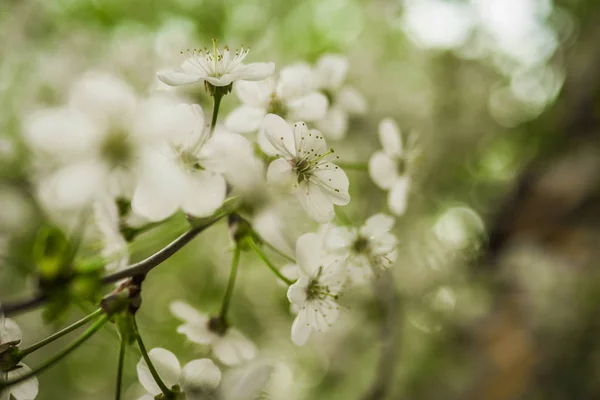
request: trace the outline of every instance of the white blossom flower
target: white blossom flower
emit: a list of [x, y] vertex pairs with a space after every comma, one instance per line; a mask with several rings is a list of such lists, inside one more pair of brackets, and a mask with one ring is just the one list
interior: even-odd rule
[[111, 75], [99, 72], [89, 72], [76, 82], [70, 93], [68, 106], [52, 109], [40, 110], [29, 117], [25, 124], [25, 135], [31, 148], [37, 153], [38, 168], [41, 172], [39, 194], [42, 201], [49, 209], [60, 210], [68, 210], [79, 209], [92, 203], [95, 199], [105, 196], [127, 195], [137, 166], [140, 148], [151, 139], [141, 122], [147, 117], [139, 112], [139, 104], [132, 90], [126, 83]]
[[267, 173], [267, 181], [271, 184], [286, 188], [294, 193], [309, 216], [319, 222], [329, 222], [334, 216], [334, 205], [346, 205], [351, 200], [348, 191], [349, 182], [345, 172], [331, 161], [335, 157], [332, 150], [328, 149], [325, 140], [317, 130], [309, 130], [304, 122], [297, 122], [292, 129], [280, 116], [269, 114], [264, 118], [264, 126], [267, 137], [272, 146], [277, 150], [279, 158], [275, 160], [269, 165]]
[[390, 231], [395, 222], [395, 218], [383, 213], [379, 213], [370, 217], [363, 226], [357, 229], [349, 227], [334, 227], [328, 230], [325, 235], [325, 246], [327, 250], [342, 257], [349, 268], [349, 273], [354, 283], [366, 283], [375, 270], [389, 267], [397, 258], [396, 249], [399, 240]]
[[[39, 390], [39, 382], [35, 376], [0, 392], [0, 399], [5, 400], [9, 400], [13, 398], [17, 400], [32, 400], [36, 398]], [[10, 347], [18, 345], [21, 341], [22, 334], [19, 326], [13, 320], [6, 318], [0, 311], [0, 355]], [[19, 363], [16, 368], [9, 371], [4, 371], [0, 370], [0, 382], [5, 381], [11, 381], [31, 372], [31, 369], [23, 363]]]
[[344, 56], [333, 54], [324, 54], [318, 61], [313, 71], [313, 80], [315, 88], [319, 90], [328, 98], [330, 106], [325, 116], [316, 122], [316, 126], [328, 139], [335, 140], [343, 139], [347, 134], [349, 116], [364, 114], [366, 110], [366, 101], [362, 95], [354, 88], [344, 84], [347, 75], [348, 65], [348, 61]]
[[336, 256], [325, 255], [321, 250], [323, 244], [321, 236], [313, 233], [308, 233], [299, 238], [296, 245], [296, 257], [300, 278], [289, 287], [287, 295], [289, 300], [298, 311], [297, 316], [292, 326], [291, 333], [292, 341], [299, 346], [305, 344], [313, 330], [323, 331], [329, 328], [338, 318], [339, 310], [336, 302], [345, 282], [346, 275], [341, 260]]
[[327, 111], [328, 103], [327, 98], [321, 93], [312, 88], [310, 67], [305, 64], [298, 64], [283, 68], [279, 75], [279, 79], [271, 78], [258, 82], [248, 82], [244, 81], [236, 82], [234, 86], [234, 91], [243, 104], [231, 112], [225, 120], [226, 127], [233, 132], [245, 134], [258, 131], [265, 116], [269, 113], [275, 114], [289, 121], [300, 121], [312, 122], [324, 118]]
[[139, 181], [132, 198], [132, 210], [151, 221], [159, 221], [170, 216], [179, 209], [194, 216], [200, 217], [209, 216], [221, 206], [226, 196], [226, 181], [215, 164], [215, 160], [211, 156], [210, 145], [211, 141], [209, 129], [205, 129], [203, 112], [199, 105], [180, 104], [176, 106], [172, 104], [157, 104], [155, 114], [147, 121], [148, 129], [160, 130], [166, 139], [162, 147], [157, 146], [144, 154]]
[[248, 54], [249, 49], [242, 48], [232, 53], [226, 45], [222, 51], [217, 48], [215, 39], [213, 42], [213, 50], [204, 49], [188, 51], [188, 56], [181, 66], [179, 70], [159, 72], [157, 75], [160, 80], [169, 85], [176, 86], [204, 81], [214, 86], [219, 87], [229, 86], [233, 81], [257, 81], [262, 80], [270, 76], [274, 71], [274, 63], [255, 63], [244, 65], [243, 61]]
[[171, 303], [170, 310], [173, 315], [185, 323], [177, 327], [177, 332], [183, 334], [191, 341], [198, 344], [206, 345], [210, 345], [216, 358], [224, 364], [229, 366], [236, 365], [254, 358], [257, 352], [256, 346], [237, 329], [229, 327], [223, 332], [217, 332], [220, 330], [211, 324], [211, 318], [199, 312], [189, 305], [182, 301], [176, 301]]
[[[170, 389], [177, 385], [182, 393], [186, 395], [189, 400], [199, 400], [205, 398], [212, 398], [216, 392], [221, 380], [221, 372], [211, 359], [198, 359], [190, 361], [182, 367], [174, 354], [167, 350], [162, 348], [153, 348], [148, 353], [151, 362], [164, 384]], [[158, 385], [153, 378], [151, 373], [145, 360], [141, 358], [137, 365], [137, 373], [139, 381], [149, 394], [141, 397], [139, 400], [152, 400], [158, 395], [162, 393]]]
[[376, 185], [382, 189], [389, 191], [388, 196], [388, 206], [393, 213], [398, 216], [402, 216], [406, 211], [410, 184], [410, 180], [408, 172], [410, 161], [409, 156], [404, 148], [400, 131], [393, 120], [386, 118], [379, 123], [379, 138], [384, 151], [376, 151], [371, 157], [369, 161], [369, 174]]
[[97, 200], [94, 204], [94, 219], [97, 227], [101, 235], [102, 248], [100, 254], [106, 262], [105, 269], [108, 271], [114, 271], [127, 267], [129, 262], [129, 254], [128, 245], [119, 228], [119, 216], [117, 206], [112, 199]]

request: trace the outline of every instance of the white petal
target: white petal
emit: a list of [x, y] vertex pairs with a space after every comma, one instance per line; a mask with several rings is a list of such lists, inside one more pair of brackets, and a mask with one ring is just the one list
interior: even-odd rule
[[92, 71], [87, 73], [75, 83], [70, 92], [69, 99], [71, 105], [96, 119], [96, 123], [107, 128], [123, 126], [127, 128], [131, 124], [137, 104], [137, 100], [133, 89], [124, 81], [112, 75], [102, 72]]
[[389, 156], [393, 158], [396, 157], [401, 157], [403, 154], [402, 138], [401, 137], [400, 131], [396, 123], [390, 118], [386, 118], [381, 121], [379, 125], [379, 130], [378, 132], [380, 141], [382, 145], [384, 152]]
[[202, 314], [193, 307], [186, 303], [180, 300], [171, 302], [169, 309], [172, 314], [177, 318], [186, 322], [191, 323], [205, 323], [208, 319], [206, 315]]
[[135, 190], [132, 201], [132, 207], [135, 213], [144, 217], [151, 221], [159, 221], [164, 219], [176, 212], [180, 205], [182, 200], [185, 183], [184, 171], [180, 170], [178, 166], [161, 156], [156, 156], [146, 160], [143, 166], [142, 176]]
[[226, 197], [226, 184], [225, 180], [221, 174], [208, 171], [195, 171], [197, 172], [187, 173], [185, 180], [186, 184], [182, 199], [181, 207], [185, 212], [198, 217], [204, 217], [213, 214], [223, 203]]
[[226, 128], [232, 132], [244, 134], [254, 132], [258, 130], [266, 114], [266, 110], [263, 108], [257, 108], [253, 106], [242, 105], [231, 112], [227, 117], [225, 123]]
[[293, 126], [294, 137], [296, 146], [296, 155], [299, 157], [306, 157], [309, 159], [313, 159], [325, 153], [329, 150], [325, 140], [319, 131], [314, 129], [310, 130], [304, 122], [296, 122]]
[[291, 337], [294, 344], [301, 346], [305, 344], [309, 337], [311, 332], [311, 328], [308, 322], [307, 315], [307, 311], [306, 309], [300, 310], [293, 323], [291, 330]]
[[275, 156], [280, 155], [278, 151], [270, 142], [265, 132], [264, 126], [262, 123], [257, 135], [257, 141], [261, 150], [266, 154], [270, 156]]
[[267, 114], [263, 121], [263, 128], [264, 126], [266, 136], [272, 146], [275, 147], [280, 154], [286, 157], [293, 157], [296, 153], [294, 134], [288, 123], [279, 116], [272, 114]]
[[349, 64], [347, 59], [341, 55], [327, 54], [321, 57], [318, 61], [315, 69], [315, 73], [319, 82], [319, 87], [335, 91], [342, 85], [345, 80]]
[[21, 329], [15, 321], [9, 318], [3, 318], [0, 328], [0, 345], [6, 343], [10, 342], [21, 341], [22, 337]]
[[288, 101], [287, 105], [290, 119], [296, 121], [316, 121], [325, 117], [328, 106], [328, 99], [321, 93], [313, 92], [303, 96], [294, 98]]
[[388, 233], [372, 241], [371, 246], [372, 253], [376, 255], [380, 255], [385, 256], [390, 253], [396, 248], [398, 244], [398, 240], [395, 235], [391, 234], [392, 233]]
[[309, 217], [320, 223], [325, 223], [331, 221], [335, 216], [332, 198], [328, 192], [319, 185], [303, 182], [297, 187], [296, 196]]
[[366, 100], [360, 92], [353, 88], [346, 86], [341, 89], [336, 98], [336, 104], [343, 109], [349, 113], [356, 115], [360, 115], [365, 113], [367, 109], [367, 104]]
[[369, 161], [369, 175], [375, 184], [382, 189], [390, 189], [394, 183], [398, 178], [397, 165], [395, 161], [383, 152], [377, 150], [371, 157]]
[[287, 293], [288, 300], [293, 304], [298, 306], [302, 306], [305, 304], [307, 297], [307, 290], [309, 282], [309, 278], [306, 276], [302, 276], [293, 284], [289, 286]]
[[218, 337], [215, 333], [211, 332], [208, 328], [208, 320], [204, 321], [206, 322], [188, 323], [178, 326], [176, 331], [181, 334], [184, 334], [190, 341], [198, 344], [207, 345], [213, 343]]
[[383, 213], [379, 213], [372, 216], [366, 220], [365, 224], [361, 227], [360, 231], [361, 235], [362, 235], [369, 239], [377, 239], [381, 237], [390, 231], [395, 223], [395, 218], [391, 216], [387, 215]]
[[[35, 399], [38, 394], [39, 386], [38, 380], [35, 376], [23, 382], [13, 386], [9, 389], [11, 394], [17, 400], [31, 400]], [[7, 373], [7, 379], [10, 380], [16, 379], [33, 371], [27, 366], [23, 364], [20, 364], [21, 368], [11, 371]]]
[[327, 250], [337, 253], [344, 253], [350, 250], [350, 248], [356, 240], [357, 236], [355, 230], [349, 227], [333, 227], [325, 236], [325, 246]]
[[246, 105], [256, 108], [267, 108], [275, 89], [275, 83], [273, 78], [268, 78], [259, 82], [245, 81], [236, 81], [234, 84], [234, 91], [240, 101]]
[[314, 84], [312, 72], [310, 66], [304, 63], [299, 63], [293, 65], [287, 66], [282, 69], [280, 73], [277, 89], [277, 97], [284, 100], [293, 98], [304, 95], [313, 90], [314, 90]]
[[344, 171], [332, 163], [327, 163], [323, 169], [321, 166], [315, 171], [309, 181], [309, 184], [313, 184], [319, 187], [327, 193], [333, 203], [337, 205], [345, 205], [349, 203], [350, 197], [348, 192], [349, 188], [349, 181]]
[[342, 140], [346, 135], [348, 127], [348, 116], [347, 112], [336, 106], [329, 109], [324, 118], [316, 122], [317, 127], [325, 136], [329, 140]]
[[241, 68], [235, 72], [235, 79], [238, 80], [255, 81], [259, 81], [267, 78], [273, 74], [275, 68], [275, 64], [271, 62], [266, 63], [254, 63], [246, 65]]
[[101, 133], [98, 128], [88, 116], [79, 110], [67, 107], [37, 111], [27, 118], [23, 128], [25, 137], [28, 143], [33, 149], [61, 158], [68, 159], [72, 157], [91, 153], [96, 149]]
[[237, 329], [230, 328], [223, 337], [221, 337], [212, 344], [214, 355], [224, 364], [230, 366], [236, 365], [254, 358], [256, 354], [256, 346], [241, 333]]
[[328, 330], [337, 320], [339, 316], [339, 310], [337, 304], [332, 300], [324, 300], [318, 303], [318, 306], [312, 307], [307, 307], [308, 320], [314, 329], [320, 332]]
[[293, 170], [291, 163], [283, 158], [280, 158], [270, 163], [267, 172], [267, 182], [272, 185], [276, 186], [282, 190], [290, 190], [293, 186], [297, 179], [297, 175]]
[[312, 276], [318, 269], [322, 262], [322, 247], [323, 245], [321, 236], [314, 233], [307, 233], [298, 238], [296, 245], [296, 260], [300, 269], [303, 271], [306, 276]]
[[[181, 372], [181, 368], [177, 357], [169, 351], [161, 348], [153, 348], [148, 353], [150, 359], [158, 374], [167, 387], [170, 388], [178, 383]], [[155, 396], [161, 393], [159, 386], [156, 383], [144, 359], [142, 357], [137, 365], [137, 370], [138, 378], [143, 387], [151, 394]]]
[[154, 95], [140, 105], [136, 121], [135, 130], [136, 134], [146, 142], [151, 141], [165, 141], [172, 144], [184, 145], [191, 141], [197, 142], [202, 141], [203, 136], [208, 135], [205, 131], [204, 114], [201, 107], [195, 104], [182, 104], [174, 99], [166, 96]]
[[181, 71], [163, 71], [157, 73], [157, 77], [163, 82], [168, 85], [173, 86], [177, 86], [194, 83], [204, 79], [204, 77], [197, 75], [191, 75], [185, 72]]
[[189, 396], [195, 393], [201, 394], [205, 390], [211, 391], [218, 387], [221, 380], [221, 370], [216, 366], [212, 360], [206, 358], [190, 361], [189, 363], [185, 364], [182, 370], [181, 387], [184, 393], [185, 393]]
[[267, 387], [272, 378], [274, 371], [274, 366], [266, 363], [253, 363], [250, 365], [228, 371], [224, 377], [220, 389], [221, 395], [218, 399], [227, 400], [256, 400]]
[[51, 209], [66, 209], [75, 210], [80, 209], [89, 205], [102, 194], [106, 187], [108, 172], [104, 166], [94, 159], [84, 161], [67, 165], [56, 171], [50, 176], [40, 182], [39, 194], [44, 204]]
[[408, 177], [401, 177], [395, 181], [388, 195], [388, 206], [393, 213], [398, 216], [402, 216], [406, 211], [408, 199], [408, 195], [410, 186], [410, 181]]

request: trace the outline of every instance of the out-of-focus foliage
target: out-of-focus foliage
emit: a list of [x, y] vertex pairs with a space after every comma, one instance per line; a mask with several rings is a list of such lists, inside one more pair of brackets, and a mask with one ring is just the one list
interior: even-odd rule
[[[250, 0], [56, 0], [5, 0], [0, 3], [0, 183], [0, 300], [15, 298], [33, 289], [36, 238], [49, 220], [35, 199], [30, 172], [37, 161], [27, 151], [21, 135], [21, 122], [33, 110], [66, 102], [70, 84], [87, 70], [106, 70], [128, 80], [141, 95], [157, 88], [156, 71], [177, 66], [185, 49], [209, 46], [213, 37], [232, 46], [250, 45], [252, 61], [274, 61], [278, 68], [299, 61], [314, 62], [323, 53], [342, 53], [350, 59], [349, 81], [368, 98], [368, 114], [351, 121], [348, 138], [335, 146], [346, 161], [365, 162], [378, 147], [377, 126], [382, 117], [393, 117], [404, 132], [416, 135], [420, 155], [416, 161], [408, 211], [394, 226], [400, 241], [398, 262], [372, 286], [344, 295], [341, 321], [329, 332], [303, 348], [294, 347], [288, 335], [292, 317], [284, 289], [254, 255], [244, 251], [230, 317], [256, 344], [264, 356], [282, 364], [274, 384], [274, 399], [350, 399], [385, 390], [390, 399], [452, 399], [595, 398], [600, 396], [597, 336], [599, 332], [597, 250], [599, 231], [592, 226], [547, 229], [541, 221], [547, 215], [560, 219], [564, 203], [575, 220], [597, 221], [598, 202], [598, 86], [590, 71], [598, 71], [598, 6], [595, 1], [507, 0], [310, 0], [306, 1]], [[208, 355], [207, 351], [186, 341], [174, 330], [177, 322], [167, 308], [172, 300], [183, 299], [206, 313], [218, 310], [229, 273], [228, 233], [225, 224], [216, 225], [147, 277], [139, 322], [149, 347], [166, 347], [186, 361]], [[118, 342], [112, 329], [107, 329], [63, 362], [40, 377], [40, 399], [105, 399], [113, 397]], [[350, 171], [352, 203], [345, 212], [352, 223], [360, 226], [366, 217], [386, 208], [386, 198], [362, 171]], [[141, 260], [185, 230], [186, 222], [177, 216], [164, 226], [139, 236], [133, 246], [132, 260]], [[530, 202], [514, 213], [506, 199], [528, 169], [539, 158], [547, 161], [534, 176]], [[50, 334], [54, 327], [43, 325], [40, 311], [18, 317], [26, 341], [32, 343]], [[128, 399], [142, 394], [134, 370], [140, 354], [133, 350], [127, 354], [125, 376]], [[211, 104], [201, 85], [177, 89], [208, 110]], [[233, 94], [223, 99], [222, 117], [239, 103]], [[498, 226], [509, 239], [491, 253], [487, 244], [496, 244]], [[47, 358], [54, 350], [44, 349], [31, 356], [30, 366]], [[563, 138], [582, 136], [581, 155]], [[59, 322], [80, 316], [85, 310], [72, 309]], [[500, 223], [496, 216], [508, 206], [510, 211]], [[574, 213], [577, 204], [587, 208], [580, 214]], [[588, 106], [596, 112], [582, 118]]]

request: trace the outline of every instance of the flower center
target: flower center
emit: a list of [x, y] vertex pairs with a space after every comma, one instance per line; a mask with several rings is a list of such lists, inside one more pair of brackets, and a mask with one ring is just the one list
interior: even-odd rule
[[274, 92], [271, 96], [271, 100], [267, 108], [267, 113], [270, 113], [275, 114], [285, 119], [287, 115], [288, 111], [286, 106], [285, 105], [281, 100], [277, 98], [275, 93]]
[[314, 165], [306, 158], [300, 158], [292, 161], [293, 165], [293, 169], [294, 169], [297, 175], [297, 180], [298, 184], [309, 180], [311, 176], [314, 169]]
[[407, 163], [404, 157], [403, 157], [396, 160], [397, 170], [398, 175], [402, 176], [403, 175], [406, 173], [407, 167]]
[[194, 152], [187, 148], [181, 147], [177, 147], [176, 151], [179, 161], [186, 171], [195, 171], [204, 169], [200, 163], [200, 159], [196, 156], [195, 152]]
[[354, 252], [359, 253], [365, 253], [368, 251], [369, 247], [369, 241], [368, 239], [361, 236], [359, 236], [354, 242], [352, 246]]
[[316, 300], [323, 300], [329, 297], [334, 298], [332, 299], [337, 300], [339, 296], [333, 294], [327, 285], [322, 285], [319, 280], [323, 267], [319, 267], [319, 269], [315, 277], [311, 278], [307, 286], [306, 291], [306, 295], [307, 301]]
[[223, 336], [226, 332], [229, 326], [228, 325], [224, 318], [217, 316], [218, 317], [213, 317], [208, 320], [207, 325], [208, 329], [212, 332], [220, 336]]
[[129, 135], [124, 131], [120, 130], [116, 130], [109, 133], [104, 139], [100, 147], [100, 154], [102, 159], [106, 160], [109, 165], [113, 167], [126, 166], [131, 162], [134, 154], [134, 149], [132, 144], [129, 139]]
[[327, 99], [330, 106], [334, 103], [334, 99], [335, 99], [334, 95], [330, 90], [326, 89], [321, 89], [320, 91]]

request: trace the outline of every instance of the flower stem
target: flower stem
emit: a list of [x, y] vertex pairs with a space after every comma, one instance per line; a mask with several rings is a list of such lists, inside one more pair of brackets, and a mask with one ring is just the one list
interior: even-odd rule
[[343, 169], [361, 171], [368, 171], [368, 164], [364, 163], [348, 162], [340, 162], [336, 161], [335, 164], [341, 168]]
[[115, 400], [120, 400], [121, 398], [122, 379], [123, 375], [123, 371], [124, 361], [126, 350], [126, 340], [121, 337], [120, 344], [118, 363], [117, 376], [116, 387]]
[[233, 293], [233, 289], [235, 284], [239, 262], [240, 256], [240, 248], [238, 244], [239, 243], [235, 243], [234, 252], [231, 267], [230, 275], [227, 288], [225, 294], [220, 314], [220, 318], [225, 321], [231, 298]]
[[[260, 242], [267, 246], [269, 248], [276, 253], [287, 260], [293, 263], [296, 263], [296, 260], [273, 245], [259, 236]], [[255, 232], [254, 233], [255, 235], [259, 235]]]
[[38, 342], [26, 348], [19, 351], [19, 356], [23, 358], [37, 350], [82, 326], [88, 322], [97, 318], [100, 314], [104, 313], [102, 309], [97, 309], [97, 310], [88, 315], [80, 320], [65, 328]]
[[4, 383], [0, 383], [0, 390], [2, 390], [31, 378], [41, 373], [52, 366], [70, 353], [86, 341], [102, 327], [109, 319], [108, 315], [104, 314], [89, 328], [78, 338], [57, 354], [49, 359], [36, 369], [13, 380]]
[[162, 380], [159, 375], [157, 371], [153, 365], [151, 361], [145, 346], [139, 333], [138, 327], [135, 318], [133, 318], [133, 323], [137, 342], [143, 357], [155, 381], [164, 395], [166, 399], [170, 399], [174, 398], [174, 394], [172, 390], [170, 390]]
[[223, 95], [220, 91], [216, 91], [213, 96], [214, 101], [213, 105], [213, 109], [211, 122], [210, 129], [210, 135], [212, 136], [216, 126], [219, 109], [220, 105]]
[[259, 248], [251, 237], [246, 237], [246, 243], [262, 260], [276, 276], [288, 285], [292, 285], [294, 282], [283, 275], [270, 261], [266, 256], [263, 251]]

